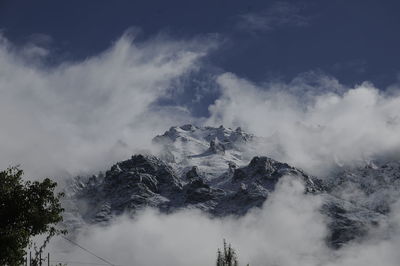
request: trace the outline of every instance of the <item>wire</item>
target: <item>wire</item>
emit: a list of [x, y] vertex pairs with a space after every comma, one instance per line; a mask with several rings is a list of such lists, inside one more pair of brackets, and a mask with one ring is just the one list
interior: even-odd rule
[[103, 261], [104, 262], [105, 262], [109, 265], [114, 266], [118, 266], [114, 264], [113, 264], [105, 259], [99, 256], [85, 248], [80, 245], [79, 244], [64, 236], [60, 236], [63, 238], [73, 244], [77, 246], [88, 253]]
[[108, 265], [110, 264], [99, 263], [87, 262], [75, 261], [71, 261], [55, 260], [50, 260], [50, 262], [65, 263], [81, 264], [84, 265]]

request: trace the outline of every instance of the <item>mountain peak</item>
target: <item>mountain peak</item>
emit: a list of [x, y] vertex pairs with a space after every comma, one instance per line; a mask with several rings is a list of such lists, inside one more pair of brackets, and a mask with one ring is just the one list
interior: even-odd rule
[[201, 127], [190, 124], [186, 124], [182, 126], [176, 126], [172, 127], [163, 134], [157, 136], [152, 140], [155, 142], [172, 141], [172, 142], [176, 141], [180, 139], [187, 140], [193, 140], [210, 142], [212, 140], [217, 140], [222, 143], [231, 143], [241, 141], [248, 141], [255, 137], [251, 134], [245, 132], [239, 127], [234, 130], [230, 128], [226, 128], [222, 125], [218, 127], [213, 127], [209, 126]]
[[208, 179], [215, 178], [227, 170], [232, 163], [240, 166], [247, 164], [251, 158], [246, 158], [243, 153], [243, 149], [250, 145], [254, 138], [252, 134], [247, 133], [240, 128], [234, 130], [223, 126], [216, 127], [206, 126], [202, 127], [189, 124], [181, 126], [176, 126], [172, 127], [163, 134], [155, 137], [153, 141], [161, 149], [160, 157], [168, 161], [175, 169], [179, 174], [184, 175], [192, 166], [197, 166], [200, 172], [205, 172]]
[[[216, 216], [235, 215], [243, 215], [252, 208], [260, 207], [274, 190], [281, 178], [292, 178], [302, 181], [305, 187], [305, 193], [322, 195], [325, 201], [320, 211], [329, 217], [330, 243], [336, 247], [362, 236], [370, 226], [378, 224], [386, 214], [391, 203], [399, 197], [400, 179], [400, 163], [396, 162], [381, 164], [377, 162], [357, 169], [350, 169], [337, 174], [331, 179], [321, 179], [308, 175], [304, 172], [286, 163], [277, 161], [269, 157], [255, 155], [252, 145], [258, 145], [264, 139], [253, 136], [240, 128], [233, 129], [222, 127], [203, 127], [187, 124], [185, 125], [172, 127], [163, 134], [154, 137], [154, 143], [160, 147], [159, 155], [134, 155], [129, 159], [115, 164], [102, 176], [90, 178], [85, 183], [80, 178], [68, 197], [87, 200], [89, 208], [84, 210], [77, 208], [75, 211], [82, 220], [92, 222], [106, 222], [116, 216], [127, 212], [134, 215], [136, 211], [148, 207], [153, 207], [167, 213], [182, 208], [197, 208]], [[361, 192], [349, 198], [345, 192], [350, 189]]]

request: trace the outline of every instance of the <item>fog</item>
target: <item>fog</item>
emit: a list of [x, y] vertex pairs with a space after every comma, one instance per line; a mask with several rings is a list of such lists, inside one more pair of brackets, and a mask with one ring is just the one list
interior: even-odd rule
[[115, 42], [107, 51], [83, 61], [67, 62], [53, 66], [46, 64], [46, 58], [50, 51], [31, 43], [19, 48], [9, 42], [2, 36], [0, 40], [0, 120], [2, 127], [0, 134], [0, 168], [20, 164], [28, 176], [36, 177], [49, 176], [54, 178], [98, 171], [144, 148], [148, 149], [151, 138], [172, 125], [187, 121], [188, 113], [184, 108], [167, 106], [151, 106], [159, 97], [166, 97], [172, 89], [171, 85], [173, 81], [195, 69], [199, 60], [209, 47], [199, 41], [174, 41], [162, 36], [158, 36], [136, 46], [133, 34], [127, 33]]
[[[212, 83], [218, 91], [196, 90], [197, 94], [203, 92], [218, 96], [211, 100], [207, 95], [196, 95], [196, 99], [209, 109], [209, 115], [201, 117], [192, 114], [187, 104], [161, 104], [160, 100], [177, 95], [179, 80], [203, 68], [202, 60], [215, 45], [210, 39], [175, 40], [165, 36], [156, 36], [145, 41], [136, 42], [133, 34], [127, 33], [113, 43], [110, 48], [102, 53], [80, 61], [67, 61], [54, 65], [45, 62], [52, 53], [51, 48], [32, 43], [19, 47], [11, 43], [5, 37], [0, 37], [0, 169], [20, 163], [29, 178], [49, 176], [61, 181], [71, 176], [92, 173], [105, 169], [115, 162], [127, 158], [134, 153], [152, 149], [151, 138], [173, 126], [190, 122], [202, 125], [238, 126], [267, 140], [257, 152], [302, 168], [311, 174], [326, 175], [336, 166], [352, 165], [387, 156], [398, 158], [400, 145], [400, 97], [396, 84], [388, 88], [377, 88], [367, 81], [354, 87], [346, 87], [333, 77], [325, 74], [312, 72], [299, 75], [289, 82], [269, 81], [257, 84], [230, 73], [215, 72], [204, 84]], [[144, 210], [133, 220], [121, 216], [105, 227], [95, 225], [84, 227], [75, 240], [83, 246], [118, 265], [214, 265], [217, 249], [225, 238], [237, 249], [241, 264], [276, 266], [399, 265], [400, 227], [400, 204], [395, 204], [386, 222], [373, 229], [362, 242], [351, 243], [336, 252], [326, 247], [327, 219], [318, 212], [323, 201], [322, 196], [305, 195], [303, 184], [284, 177], [261, 209], [255, 209], [244, 217], [212, 218], [198, 211], [186, 210], [167, 215], [153, 210]], [[54, 257], [63, 261], [100, 262], [88, 254], [61, 239], [54, 239], [50, 248]]]
[[[53, 54], [51, 48], [44, 48], [31, 42], [19, 48], [1, 36], [0, 47], [0, 120], [2, 127], [0, 134], [0, 168], [21, 164], [27, 175], [36, 177], [49, 176], [55, 178], [102, 171], [113, 163], [145, 149], [151, 149], [151, 139], [174, 125], [189, 123], [231, 127], [239, 126], [255, 135], [268, 138], [258, 152], [292, 164], [317, 175], [324, 175], [334, 166], [351, 164], [368, 161], [382, 155], [399, 156], [400, 139], [398, 135], [400, 128], [400, 99], [398, 86], [394, 85], [386, 90], [365, 82], [352, 88], [346, 87], [333, 77], [322, 73], [312, 72], [301, 74], [289, 82], [270, 81], [255, 84], [232, 73], [216, 72], [208, 75], [206, 80], [196, 85], [196, 95], [190, 96], [180, 81], [190, 78], [191, 74], [204, 68], [202, 58], [208, 56], [208, 51], [216, 47], [216, 42], [208, 37], [189, 40], [176, 40], [160, 35], [141, 42], [136, 42], [133, 34], [128, 32], [114, 42], [108, 50], [82, 61], [68, 61], [54, 65], [46, 64], [46, 59]], [[208, 106], [209, 115], [201, 117], [190, 112], [192, 103], [188, 97], [195, 97], [196, 105]], [[184, 97], [172, 104], [163, 104], [162, 99]]]
[[[290, 177], [285, 177], [279, 182], [276, 190], [270, 196], [261, 209], [255, 209], [243, 217], [212, 218], [199, 211], [185, 210], [172, 214], [161, 214], [154, 210], [145, 210], [133, 220], [126, 217], [120, 217], [108, 226], [87, 226], [75, 239], [80, 245], [116, 265], [169, 265], [180, 266], [191, 265], [198, 266], [215, 264], [217, 249], [222, 247], [222, 240], [226, 239], [236, 249], [241, 265], [272, 266], [317, 266], [321, 265], [338, 266], [373, 266], [377, 265], [396, 266], [400, 260], [398, 249], [400, 242], [400, 218], [398, 214], [399, 206], [395, 206], [394, 212], [385, 223], [371, 231], [364, 241], [351, 243], [336, 251], [327, 248], [325, 240], [328, 230], [326, 224], [327, 220], [319, 211], [323, 201], [323, 197], [304, 193], [304, 187], [301, 182]], [[73, 261], [93, 263], [103, 263], [103, 262], [65, 240], [56, 238], [53, 242], [50, 250], [56, 259], [74, 265]]]
[[[115, 264], [122, 265], [211, 265], [215, 263], [217, 249], [221, 248], [224, 237], [237, 249], [240, 261], [254, 265], [310, 265], [321, 260], [326, 251], [324, 247], [324, 239], [326, 232], [324, 219], [318, 210], [322, 200], [318, 197], [303, 194], [304, 186], [298, 181], [289, 178], [282, 180], [277, 189], [271, 196], [262, 209], [256, 210], [241, 218], [229, 217], [221, 219], [213, 218], [194, 210], [184, 210], [170, 215], [160, 214], [153, 210], [147, 210], [142, 213], [134, 220], [124, 217], [117, 219], [111, 226], [103, 227], [91, 226], [77, 237], [77, 241], [83, 246], [98, 254]], [[96, 258], [71, 245], [71, 250], [66, 249], [67, 254], [58, 256], [61, 260], [70, 261], [96, 261]], [[64, 241], [60, 240], [63, 247], [67, 246]]]
[[365, 82], [352, 88], [347, 88], [331, 77], [325, 75], [310, 73], [299, 76], [289, 83], [272, 82], [258, 85], [229, 73], [225, 73], [216, 79], [222, 90], [222, 96], [209, 107], [211, 115], [208, 120], [208, 124], [223, 124], [227, 126], [241, 126], [260, 136], [268, 137], [269, 140], [259, 152], [300, 167], [315, 175], [324, 175], [335, 166], [346, 166], [367, 162], [376, 158], [389, 155], [399, 159], [400, 141], [398, 134], [400, 130], [400, 101], [399, 90], [393, 89], [388, 92], [383, 92], [369, 83]]

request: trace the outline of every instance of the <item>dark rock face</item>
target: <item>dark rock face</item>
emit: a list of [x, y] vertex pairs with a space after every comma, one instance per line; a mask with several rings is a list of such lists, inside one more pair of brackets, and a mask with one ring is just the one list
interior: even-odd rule
[[182, 190], [182, 185], [174, 170], [161, 160], [154, 156], [146, 155], [137, 155], [128, 160], [118, 163], [111, 168], [110, 171], [106, 172], [105, 183], [105, 188], [113, 188], [118, 187], [118, 184], [143, 184], [147, 190], [149, 190], [154, 193], [158, 193], [164, 195]]
[[225, 146], [217, 140], [211, 140], [210, 142], [210, 146], [209, 150], [211, 153], [220, 154], [224, 154], [225, 152]]
[[360, 239], [366, 235], [369, 229], [379, 225], [380, 222], [385, 221], [386, 217], [390, 210], [390, 206], [400, 198], [400, 162], [384, 162], [386, 163], [369, 164], [363, 167], [358, 167], [345, 170], [337, 174], [334, 178], [326, 180], [323, 184], [325, 191], [329, 196], [321, 211], [330, 219], [329, 226], [331, 233], [329, 237], [329, 243], [336, 248], [350, 241]]
[[144, 155], [136, 155], [130, 159], [116, 164], [106, 173], [104, 179], [100, 180], [96, 183], [83, 189], [77, 195], [79, 199], [88, 199], [91, 206], [86, 213], [83, 214], [83, 217], [92, 221], [102, 221], [110, 219], [112, 216], [121, 214], [125, 212], [129, 212], [133, 213], [138, 210], [148, 206], [154, 207], [167, 208], [170, 198], [181, 192], [183, 188], [182, 184], [172, 169], [165, 163], [154, 156]]
[[197, 178], [193, 180], [190, 183], [185, 186], [185, 203], [192, 204], [208, 202], [209, 201], [218, 199], [221, 194], [221, 191], [223, 194], [223, 191], [215, 189], [211, 187], [207, 184], [201, 178]]
[[[312, 178], [307, 175], [302, 171], [293, 167], [289, 166], [288, 164], [279, 162], [267, 157], [263, 156], [261, 157], [257, 156], [252, 159], [248, 166], [240, 168], [234, 170], [232, 181], [235, 182], [245, 182], [243, 183], [255, 182], [270, 190], [273, 190], [276, 184], [282, 176], [292, 176], [297, 177], [304, 181], [307, 191], [310, 192], [322, 191], [322, 187], [318, 185], [318, 178]], [[317, 182], [314, 182], [315, 179]]]
[[327, 240], [329, 245], [334, 248], [339, 248], [344, 244], [363, 237], [368, 233], [368, 229], [374, 226], [377, 226], [382, 219], [384, 219], [383, 215], [361, 206], [356, 205], [338, 198], [328, 197], [328, 199], [322, 207], [321, 212], [325, 214], [329, 219], [328, 225], [330, 230], [330, 233]]
[[[238, 168], [233, 165], [227, 165], [227, 173], [220, 184], [212, 184], [200, 176], [196, 166], [192, 167], [186, 174], [186, 180], [181, 180], [169, 165], [156, 157], [148, 155], [135, 155], [130, 159], [116, 164], [106, 173], [104, 178], [96, 180], [90, 179], [78, 194], [79, 198], [85, 199], [92, 204], [88, 212], [82, 214], [84, 218], [92, 222], [103, 221], [125, 212], [134, 214], [136, 210], [151, 207], [157, 208], [163, 211], [171, 211], [189, 206], [198, 207], [217, 216], [233, 214], [242, 215], [252, 208], [261, 206], [280, 178], [286, 174], [306, 181], [312, 184], [311, 178], [299, 170], [266, 157], [255, 157], [246, 167]], [[233, 175], [228, 173], [233, 171]]]
[[[325, 184], [317, 178], [309, 176], [300, 170], [267, 157], [254, 157], [247, 166], [237, 168], [234, 164], [227, 165], [227, 172], [221, 183], [212, 184], [200, 176], [197, 167], [193, 166], [186, 174], [186, 181], [180, 179], [169, 165], [156, 157], [147, 155], [136, 155], [130, 159], [116, 164], [105, 174], [104, 178], [91, 177], [76, 196], [81, 199], [86, 199], [90, 206], [86, 212], [82, 213], [83, 218], [90, 222], [105, 222], [122, 213], [130, 213], [134, 215], [136, 211], [148, 207], [158, 208], [161, 212], [169, 212], [190, 206], [201, 209], [216, 216], [235, 215], [244, 215], [252, 208], [261, 207], [282, 176], [289, 176], [303, 181], [305, 185], [305, 193], [326, 193]], [[331, 232], [327, 239], [330, 246], [338, 248], [343, 244], [365, 235], [369, 227], [378, 224], [383, 215], [379, 213], [333, 196], [329, 196], [321, 210], [330, 220], [329, 225]]]
[[198, 178], [200, 176], [198, 170], [199, 172], [198, 167], [194, 166], [186, 173], [186, 177], [187, 179], [191, 179]]

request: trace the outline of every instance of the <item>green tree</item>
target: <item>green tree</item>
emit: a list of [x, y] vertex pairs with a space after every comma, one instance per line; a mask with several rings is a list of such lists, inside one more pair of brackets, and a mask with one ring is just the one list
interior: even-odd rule
[[40, 182], [38, 181], [31, 182], [22, 180], [23, 171], [16, 167], [12, 167], [0, 172], [0, 265], [22, 265], [26, 254], [26, 248], [31, 247], [33, 237], [39, 235], [44, 235], [46, 240], [39, 246], [35, 246], [35, 252], [34, 256], [37, 262], [38, 255], [42, 253], [50, 238], [57, 234], [66, 232], [57, 228], [56, 224], [62, 221], [62, 215], [63, 209], [60, 203], [60, 198], [64, 195], [61, 193], [56, 194], [53, 190], [57, 187], [57, 183], [47, 178]]

